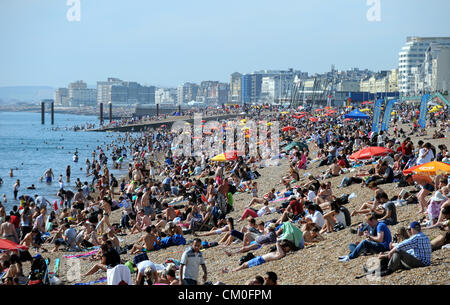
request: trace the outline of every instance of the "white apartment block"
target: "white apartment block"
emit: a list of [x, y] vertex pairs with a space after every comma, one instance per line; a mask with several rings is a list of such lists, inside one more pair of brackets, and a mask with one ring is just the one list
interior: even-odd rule
[[407, 37], [406, 45], [404, 45], [399, 53], [399, 60], [398, 89], [402, 95], [414, 95], [416, 91], [416, 77], [413, 73], [413, 68], [418, 67], [425, 61], [425, 54], [429, 46], [433, 43], [450, 46], [450, 37]]

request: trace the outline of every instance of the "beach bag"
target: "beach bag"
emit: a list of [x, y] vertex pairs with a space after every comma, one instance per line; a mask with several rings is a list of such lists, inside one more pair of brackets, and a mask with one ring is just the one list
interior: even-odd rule
[[133, 258], [133, 263], [136, 265], [141, 262], [146, 260], [150, 260], [149, 259], [146, 253], [142, 253], [137, 255]]
[[237, 190], [236, 186], [235, 186], [231, 184], [229, 186], [229, 191], [231, 194], [235, 194]]
[[347, 208], [343, 207], [340, 207], [340, 211], [342, 211], [344, 213], [346, 225], [347, 227], [351, 226], [351, 215]]
[[344, 230], [345, 228], [343, 224], [339, 222], [338, 222], [334, 225], [333, 230], [336, 232], [341, 231], [339, 230]]

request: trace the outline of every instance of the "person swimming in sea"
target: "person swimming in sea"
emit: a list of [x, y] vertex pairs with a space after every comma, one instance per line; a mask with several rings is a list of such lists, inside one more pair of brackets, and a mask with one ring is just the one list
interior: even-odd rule
[[27, 187], [27, 189], [31, 190], [35, 190], [36, 189], [34, 184], [30, 185], [32, 186]]

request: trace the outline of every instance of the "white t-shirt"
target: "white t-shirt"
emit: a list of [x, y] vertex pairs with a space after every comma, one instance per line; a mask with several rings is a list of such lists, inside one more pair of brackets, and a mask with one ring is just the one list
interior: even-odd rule
[[419, 165], [427, 163], [431, 161], [434, 156], [433, 151], [430, 149], [426, 155], [424, 155], [425, 153], [425, 149], [423, 148], [421, 148], [419, 152], [419, 156], [416, 162], [416, 165]]
[[[267, 214], [266, 207], [261, 208], [259, 211], [258, 209], [257, 215], [258, 213], [258, 217], [262, 217], [263, 215]], [[272, 207], [269, 207], [269, 209], [271, 212], [272, 213], [276, 212], [276, 208]]]
[[320, 227], [324, 227], [323, 226], [325, 222], [323, 216], [319, 211], [315, 211], [315, 212], [312, 216], [311, 214], [306, 216], [308, 218], [309, 218], [316, 224]]
[[309, 191], [307, 197], [308, 197], [308, 201], [313, 202], [316, 197], [316, 195], [314, 191], [310, 190]]
[[157, 270], [155, 264], [149, 260], [145, 260], [137, 264], [138, 273], [139, 272], [143, 274], [145, 270], [147, 267], [151, 267], [152, 270], [155, 271]]

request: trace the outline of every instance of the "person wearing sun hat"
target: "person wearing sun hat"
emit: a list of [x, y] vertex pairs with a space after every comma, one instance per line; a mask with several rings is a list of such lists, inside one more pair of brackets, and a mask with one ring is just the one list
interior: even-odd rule
[[428, 226], [433, 224], [436, 223], [439, 217], [441, 208], [443, 203], [447, 200], [447, 197], [443, 195], [440, 191], [436, 191], [432, 197], [431, 198], [427, 208], [428, 215], [429, 219], [429, 223]]
[[415, 221], [410, 224], [409, 229], [410, 238], [406, 239], [395, 246], [388, 254], [389, 262], [387, 271], [382, 275], [387, 275], [401, 269], [409, 269], [428, 266], [431, 264], [431, 253], [432, 251], [430, 239], [421, 231], [421, 227], [419, 222]]

